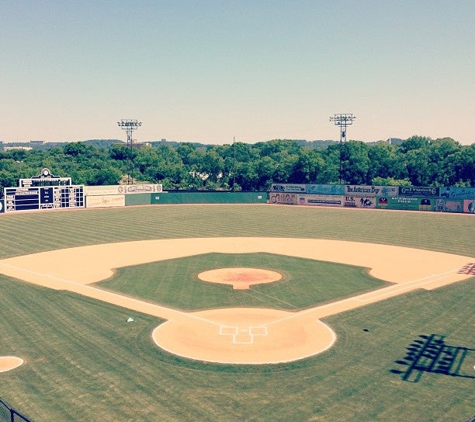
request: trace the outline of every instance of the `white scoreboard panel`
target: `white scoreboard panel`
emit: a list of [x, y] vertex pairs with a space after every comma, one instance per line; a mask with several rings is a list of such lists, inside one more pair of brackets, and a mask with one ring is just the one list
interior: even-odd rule
[[48, 186], [26, 187], [10, 187], [4, 189], [5, 212], [33, 210], [41, 210], [67, 208], [75, 208], [84, 207], [84, 185], [70, 185], [68, 186]]

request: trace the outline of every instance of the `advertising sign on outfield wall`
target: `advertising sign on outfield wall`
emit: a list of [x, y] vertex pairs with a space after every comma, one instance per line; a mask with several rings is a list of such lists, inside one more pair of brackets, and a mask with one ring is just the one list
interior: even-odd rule
[[328, 184], [324, 185], [311, 184], [307, 185], [307, 193], [309, 194], [332, 195], [344, 195], [345, 191], [345, 189], [344, 185], [330, 185]]
[[344, 205], [345, 207], [362, 208], [375, 208], [376, 206], [376, 197], [374, 196], [345, 196]]
[[162, 193], [162, 184], [136, 184], [134, 185], [115, 185], [93, 186], [84, 186], [84, 191], [85, 195], [104, 195], [127, 194], [157, 193]]
[[457, 199], [475, 199], [475, 188], [467, 188], [447, 187], [441, 187], [440, 190], [440, 197], [444, 198]]
[[463, 200], [438, 198], [438, 199], [434, 200], [436, 201], [435, 206], [435, 211], [442, 212], [463, 212]]
[[91, 196], [86, 196], [86, 208], [103, 208], [120, 207], [125, 206], [125, 195], [105, 195], [99, 196], [93, 195]]
[[306, 189], [306, 185], [304, 184], [272, 184], [271, 187], [271, 192], [279, 192], [298, 193], [305, 193]]
[[299, 195], [299, 204], [303, 205], [322, 206], [335, 206], [339, 207], [344, 205], [344, 196], [336, 195]]
[[431, 197], [439, 197], [439, 187], [429, 187], [407, 186], [399, 186], [399, 196], [412, 197], [410, 196]]
[[475, 199], [473, 200], [464, 200], [463, 203], [463, 209], [465, 213], [475, 214]]
[[397, 210], [411, 210], [430, 211], [434, 211], [435, 207], [436, 199], [432, 198], [404, 197], [378, 197], [376, 201], [376, 208], [383, 208]]
[[4, 201], [2, 200], [0, 200], [0, 213], [3, 213], [4, 211]]
[[393, 197], [398, 196], [399, 191], [398, 187], [388, 186], [375, 186], [353, 185], [345, 185], [345, 195], [355, 195], [360, 196], [358, 195], [366, 196], [364, 195], [375, 196], [380, 196]]
[[286, 204], [293, 205], [297, 204], [297, 198], [298, 198], [297, 194], [293, 193], [277, 193], [271, 192], [269, 195], [269, 202], [272, 204]]

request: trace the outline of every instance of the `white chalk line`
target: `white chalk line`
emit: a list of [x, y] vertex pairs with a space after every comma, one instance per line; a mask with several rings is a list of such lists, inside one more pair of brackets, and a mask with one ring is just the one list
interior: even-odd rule
[[[233, 344], [254, 344], [254, 336], [267, 336], [268, 332], [267, 327], [262, 325], [258, 326], [250, 326], [241, 328], [240, 326], [221, 325], [218, 334], [224, 336], [232, 336], [233, 340]], [[248, 335], [251, 340], [247, 341], [237, 340], [239, 335], [243, 336]], [[258, 331], [262, 329], [262, 333]], [[229, 330], [231, 332], [225, 332]]]
[[[458, 271], [458, 269], [453, 269], [448, 271], [437, 274], [432, 274], [428, 276], [403, 283], [390, 286], [385, 288], [337, 301], [304, 310], [285, 317], [280, 318], [268, 323], [263, 324], [257, 327], [267, 328], [278, 323], [292, 319], [301, 317], [307, 314], [331, 307], [336, 307], [347, 302], [354, 301], [362, 303], [376, 301], [382, 298], [403, 293], [421, 286], [427, 284], [444, 279], [447, 275]], [[59, 281], [66, 284], [77, 286], [84, 289], [102, 293], [138, 304], [141, 304], [154, 307], [158, 310], [162, 310], [214, 325], [221, 327], [223, 324], [197, 315], [154, 304], [105, 290], [92, 287], [86, 284], [73, 281], [54, 276], [50, 274], [46, 274], [7, 264], [0, 262], [2, 266], [21, 271], [41, 277]], [[402, 290], [400, 292], [396, 291], [398, 289]]]
[[[50, 274], [46, 274], [11, 265], [0, 262], [0, 265], [16, 270], [25, 272], [37, 276], [61, 282], [70, 285], [77, 286], [83, 289], [101, 293], [138, 304], [143, 305], [150, 306], [158, 310], [162, 310], [182, 316], [199, 320], [215, 325], [220, 326], [221, 324], [217, 322], [189, 313], [166, 307], [130, 297], [106, 290], [96, 288], [83, 283], [76, 282], [71, 280], [64, 279]], [[113, 302], [110, 303], [120, 306]]]
[[[438, 274], [433, 274], [429, 276], [409, 281], [405, 283], [395, 284], [391, 286], [371, 292], [369, 292], [359, 295], [312, 308], [278, 319], [266, 324], [267, 327], [291, 319], [300, 317], [308, 313], [317, 312], [320, 310], [331, 307], [335, 307], [348, 302], [354, 301], [362, 303], [369, 302], [373, 300], [377, 301], [381, 298], [393, 295], [397, 295], [416, 288], [420, 286], [444, 279], [447, 275], [458, 271], [458, 269], [451, 270]], [[374, 298], [362, 299], [362, 297], [373, 295]], [[393, 290], [398, 288], [402, 290], [399, 292], [393, 292]], [[384, 292], [384, 293], [376, 294], [379, 292]], [[432, 277], [438, 277], [436, 279]], [[347, 311], [345, 310], [340, 312]]]

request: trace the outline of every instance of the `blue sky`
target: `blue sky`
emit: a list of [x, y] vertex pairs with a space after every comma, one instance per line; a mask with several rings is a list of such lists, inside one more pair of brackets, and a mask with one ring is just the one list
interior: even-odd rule
[[354, 113], [356, 120], [348, 131], [347, 138], [365, 141], [420, 135], [436, 138], [448, 136], [464, 144], [475, 143], [472, 125], [475, 107], [475, 2], [471, 0], [252, 0], [114, 0], [3, 0], [0, 18], [0, 140], [7, 142], [36, 140], [57, 141], [79, 141], [89, 139], [125, 138], [116, 121], [125, 118], [139, 119], [144, 125], [134, 134], [138, 141], [163, 139], [221, 144], [237, 141], [252, 143], [273, 139], [339, 139], [339, 130], [328, 118], [336, 113]]

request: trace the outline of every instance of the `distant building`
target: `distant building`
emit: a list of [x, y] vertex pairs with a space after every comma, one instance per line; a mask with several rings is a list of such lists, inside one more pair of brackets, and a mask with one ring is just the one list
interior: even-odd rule
[[45, 143], [45, 141], [43, 140], [31, 140], [30, 143], [32, 145], [44, 145]]
[[397, 138], [389, 138], [385, 141], [389, 144], [392, 145], [396, 145], [396, 146], [401, 144], [405, 141], [403, 139]]
[[20, 146], [4, 146], [4, 151], [15, 150], [25, 150], [27, 151], [32, 150], [32, 147]]

